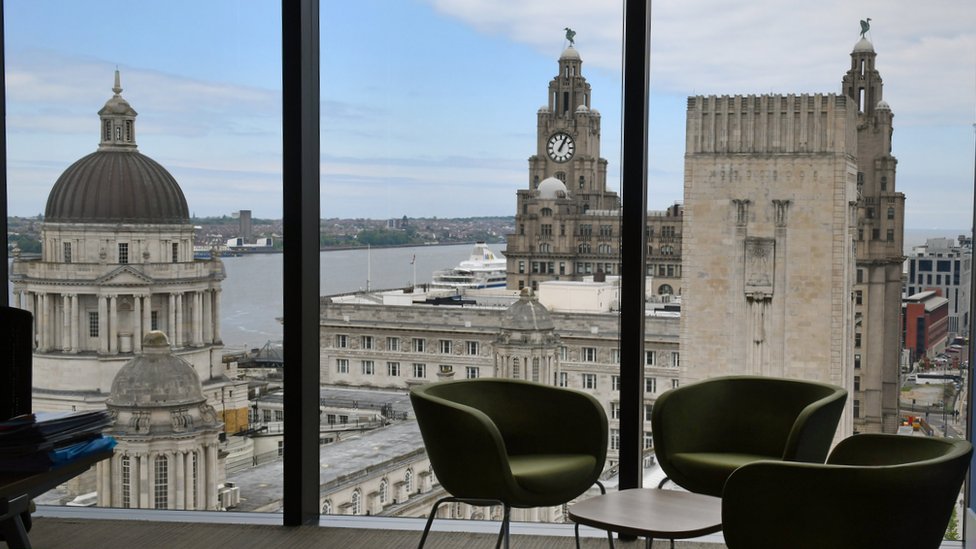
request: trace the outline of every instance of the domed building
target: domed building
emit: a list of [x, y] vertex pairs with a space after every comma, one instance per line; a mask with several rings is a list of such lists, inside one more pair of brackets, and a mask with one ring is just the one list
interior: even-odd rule
[[153, 329], [168, 332], [173, 353], [193, 366], [203, 383], [204, 393], [219, 408], [229, 431], [236, 431], [247, 424], [246, 389], [237, 390], [223, 362], [220, 328], [221, 282], [226, 276], [220, 259], [194, 260], [194, 231], [185, 197], [177, 181], [162, 165], [139, 152], [136, 140], [136, 112], [123, 97], [118, 70], [112, 96], [98, 113], [100, 118], [98, 149], [69, 166], [54, 184], [49, 196], [41, 229], [42, 253], [39, 259], [22, 258], [16, 251], [11, 270], [14, 305], [34, 314], [34, 408], [38, 410], [102, 409], [116, 374], [128, 360], [142, 352], [142, 337]]
[[189, 363], [173, 354], [170, 343], [162, 331], [151, 331], [144, 337], [141, 354], [129, 360], [115, 375], [106, 405], [116, 421], [106, 432], [118, 441], [112, 459], [97, 464], [98, 505], [128, 508], [215, 510], [220, 506], [217, 497], [218, 474], [223, 472], [218, 452], [218, 437], [222, 427], [212, 406], [207, 404], [198, 375]]
[[540, 303], [531, 290], [524, 288], [521, 293], [520, 298], [505, 311], [500, 322], [500, 330], [493, 344], [495, 376], [539, 382], [544, 384], [565, 386], [560, 379], [559, 356], [558, 352], [561, 346], [560, 336], [556, 333], [554, 323], [548, 309]]

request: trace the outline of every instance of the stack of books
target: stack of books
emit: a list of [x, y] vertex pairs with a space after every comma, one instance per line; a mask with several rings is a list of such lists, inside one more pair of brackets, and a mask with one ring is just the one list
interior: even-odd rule
[[0, 422], [0, 472], [41, 472], [55, 469], [76, 459], [111, 449], [117, 444], [114, 438], [101, 435], [102, 430], [111, 425], [113, 421], [108, 411], [78, 412], [40, 412], [19, 416]]

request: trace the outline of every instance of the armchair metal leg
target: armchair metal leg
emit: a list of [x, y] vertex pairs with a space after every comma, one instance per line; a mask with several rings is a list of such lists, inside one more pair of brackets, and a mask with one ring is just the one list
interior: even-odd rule
[[503, 520], [496, 545], [496, 549], [500, 549], [504, 538], [504, 548], [509, 549], [509, 538], [510, 516], [511, 507], [507, 504], [503, 504]]
[[658, 486], [658, 489], [662, 489], [665, 484], [670, 480], [666, 475], [660, 482]]
[[483, 506], [503, 505], [504, 509], [504, 517], [499, 535], [498, 545], [500, 546], [503, 535], [505, 540], [505, 548], [508, 549], [508, 525], [509, 521], [510, 507], [500, 500], [486, 499], [482, 499], [460, 498], [452, 496], [448, 496], [437, 500], [432, 507], [429, 515], [419, 544], [417, 549], [422, 549], [428, 536], [433, 521], [436, 515], [437, 508], [443, 503], [450, 502], [457, 502], [466, 503], [470, 505]]

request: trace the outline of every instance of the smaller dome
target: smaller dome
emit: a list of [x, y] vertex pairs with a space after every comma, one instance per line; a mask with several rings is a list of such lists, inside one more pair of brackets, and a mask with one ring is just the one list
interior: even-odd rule
[[591, 115], [599, 117], [601, 115], [598, 109], [591, 109], [590, 111]]
[[554, 177], [550, 177], [543, 180], [539, 185], [537, 189], [539, 194], [539, 198], [544, 199], [550, 199], [565, 198], [567, 195], [567, 190], [565, 184], [560, 180]]
[[99, 115], [113, 114], [120, 115], [135, 116], [138, 114], [125, 99], [118, 95], [115, 95], [107, 101], [103, 107], [98, 113]]
[[503, 329], [522, 331], [545, 331], [554, 329], [554, 324], [547, 308], [541, 304], [527, 287], [522, 292], [519, 300], [507, 309], [503, 316], [502, 325]]
[[891, 110], [889, 105], [886, 101], [882, 100], [881, 100], [877, 103], [876, 108], [878, 110]]
[[580, 56], [577, 50], [572, 46], [568, 46], [562, 53], [559, 60], [565, 60], [570, 59], [581, 60]]
[[857, 53], [860, 52], [867, 52], [874, 53], [875, 51], [872, 43], [865, 38], [863, 36], [857, 43], [854, 47], [853, 52]]
[[584, 113], [589, 111], [589, 108], [584, 104], [580, 104], [576, 109], [577, 114], [578, 113]]
[[188, 362], [172, 354], [167, 336], [159, 330], [147, 333], [143, 340], [143, 354], [137, 356], [125, 364], [116, 375], [112, 383], [111, 394], [106, 403], [111, 407], [135, 407], [144, 408], [198, 405], [205, 402], [199, 377], [194, 369]]

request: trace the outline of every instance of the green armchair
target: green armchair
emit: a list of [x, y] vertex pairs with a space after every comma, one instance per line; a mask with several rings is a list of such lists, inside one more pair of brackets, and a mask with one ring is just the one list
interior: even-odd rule
[[732, 474], [725, 487], [722, 505], [722, 521], [727, 546], [731, 549], [813, 548], [864, 549], [923, 549], [940, 547], [973, 452], [972, 444], [964, 440], [895, 435], [861, 434], [842, 440], [831, 453], [826, 464], [793, 463], [764, 461], [743, 466]]
[[475, 505], [503, 505], [504, 513], [498, 543], [507, 546], [510, 509], [560, 505], [582, 494], [596, 482], [603, 469], [607, 451], [608, 427], [605, 411], [594, 397], [578, 391], [513, 380], [483, 378], [430, 384], [413, 387], [410, 396], [431, 465], [440, 484], [451, 496], [439, 500], [433, 506], [420, 542], [423, 547], [439, 504], [449, 501], [459, 501]]
[[847, 397], [847, 390], [827, 384], [757, 376], [733, 376], [714, 378], [668, 391], [658, 397], [652, 411], [652, 433], [657, 459], [669, 479], [688, 491], [721, 497], [726, 480], [738, 467], [759, 460], [778, 460], [822, 463], [827, 455]]

